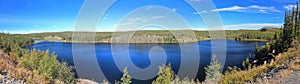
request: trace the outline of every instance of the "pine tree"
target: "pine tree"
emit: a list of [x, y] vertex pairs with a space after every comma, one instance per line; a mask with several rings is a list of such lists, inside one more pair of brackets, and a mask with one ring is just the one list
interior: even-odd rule
[[300, 27], [299, 22], [299, 9], [298, 5], [299, 7], [298, 2], [297, 0], [296, 4], [296, 8], [295, 15], [296, 13], [295, 18], [295, 26], [294, 31], [295, 37], [293, 38], [298, 38], [299, 36], [299, 25]]
[[[297, 39], [299, 39], [300, 31], [300, 18], [299, 5], [297, 0], [296, 5], [292, 10], [287, 10], [289, 11], [285, 12], [284, 20], [284, 24], [282, 28], [281, 28], [279, 32], [277, 31], [274, 36], [274, 40], [272, 42], [271, 40], [270, 49], [271, 51], [266, 52], [269, 53], [274, 53], [272, 54], [276, 55], [287, 50], [288, 48], [292, 47], [292, 42]], [[267, 54], [256, 53], [256, 56], [263, 57], [261, 56], [266, 56]], [[259, 49], [262, 50], [263, 50], [263, 48]], [[273, 52], [274, 51], [276, 52]]]
[[252, 66], [249, 60], [249, 58], [246, 58], [246, 60], [242, 62], [243, 69], [248, 70], [252, 68]]
[[221, 64], [219, 63], [218, 62], [215, 55], [213, 55], [212, 58], [211, 62], [209, 66], [205, 67], [206, 78], [205, 82], [209, 84], [215, 84], [219, 81], [222, 74], [220, 72], [221, 68]]
[[171, 84], [175, 77], [175, 73], [172, 71], [171, 66], [170, 64], [166, 66], [164, 65], [161, 67], [160, 65], [159, 69], [160, 67], [158, 74], [158, 76], [155, 81], [152, 82], [152, 84]]
[[281, 39], [283, 40], [281, 42], [283, 50], [284, 50], [290, 47], [290, 45], [289, 45], [291, 42], [292, 36], [291, 31], [293, 30], [291, 30], [293, 26], [292, 24], [292, 20], [294, 20], [290, 18], [292, 18], [291, 12], [285, 12], [285, 19], [284, 28], [283, 29]]
[[125, 67], [123, 71], [123, 75], [121, 79], [121, 84], [129, 84], [133, 81], [131, 81], [132, 77], [128, 74], [127, 67]]

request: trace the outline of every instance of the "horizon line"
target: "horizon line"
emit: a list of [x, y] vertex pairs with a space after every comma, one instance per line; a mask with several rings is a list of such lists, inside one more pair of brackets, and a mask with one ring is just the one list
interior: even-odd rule
[[[43, 31], [39, 32], [27, 33], [14, 33], [6, 32], [2, 32], [0, 33], [11, 34], [34, 34], [49, 33], [56, 33], [71, 32], [89, 32], [94, 33], [92, 32], [96, 33], [107, 32], [107, 33], [120, 32], [133, 32], [133, 30], [126, 30], [128, 31], [125, 30], [123, 31]], [[258, 30], [263, 29], [261, 28], [259, 29], [231, 29], [217, 30], [212, 30], [214, 29], [210, 30], [190, 30], [193, 31], [226, 31], [230, 30], [228, 31], [233, 30]], [[137, 30], [140, 31], [187, 31], [187, 29], [182, 29], [184, 30]], [[275, 29], [279, 29], [281, 28], [277, 28]]]

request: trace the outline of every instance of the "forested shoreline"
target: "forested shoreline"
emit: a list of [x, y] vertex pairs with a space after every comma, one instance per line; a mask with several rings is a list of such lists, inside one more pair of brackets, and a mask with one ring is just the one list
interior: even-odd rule
[[[191, 38], [191, 36], [188, 36], [183, 34], [178, 38], [177, 38], [168, 31], [164, 30], [146, 30], [144, 31], [139, 31], [135, 32], [129, 43], [178, 43], [195, 42], [203, 40], [214, 40], [212, 39], [211, 39], [208, 31], [193, 31], [194, 34], [195, 32], [195, 39]], [[259, 30], [225, 30], [226, 35], [226, 39], [241, 41], [268, 41], [272, 40], [274, 35], [276, 31], [280, 31], [280, 28], [264, 27], [266, 28], [262, 28]], [[76, 42], [72, 41], [73, 33], [75, 32], [53, 32], [49, 33], [43, 33], [25, 34], [19, 35], [22, 36], [29, 37], [33, 39], [39, 40], [52, 41], [68, 42], [73, 43], [71, 42], [77, 43], [79, 42]], [[112, 43], [112, 39], [123, 37], [125, 37], [121, 35], [121, 36], [116, 35], [116, 37], [111, 37], [114, 33], [114, 32], [96, 32], [94, 41], [90, 42], [80, 42], [83, 43]], [[183, 32], [186, 30], [174, 30], [179, 32]], [[95, 32], [84, 32], [87, 33], [93, 34]], [[116, 34], [121, 33], [123, 32], [115, 32], [115, 33]], [[128, 43], [126, 42], [118, 42], [121, 43]], [[125, 32], [128, 33], [130, 32]]]

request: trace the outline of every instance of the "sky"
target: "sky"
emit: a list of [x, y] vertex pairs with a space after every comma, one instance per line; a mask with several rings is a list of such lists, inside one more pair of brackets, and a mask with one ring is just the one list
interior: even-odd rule
[[[258, 29], [266, 26], [277, 27], [281, 27], [283, 23], [284, 17], [284, 12], [293, 8], [296, 0], [213, 0], [213, 1], [217, 9], [207, 10], [202, 10], [197, 12], [189, 5], [183, 0], [118, 0], [109, 8], [108, 8], [103, 17], [97, 30], [97, 31], [102, 32], [111, 31], [115, 31], [116, 28], [125, 17], [127, 15], [131, 12], [141, 7], [153, 6], [154, 5], [165, 7], [181, 16], [190, 26], [190, 29], [197, 30], [206, 30], [206, 26], [203, 22], [199, 14], [214, 12], [218, 12], [220, 14], [224, 29], [228, 30], [249, 29]], [[80, 12], [81, 7], [84, 5], [85, 0], [0, 0], [0, 32], [16, 34], [38, 33], [43, 32], [52, 32], [73, 31], [77, 20], [77, 17]], [[132, 18], [133, 23], [143, 20], [137, 20], [137, 18]], [[189, 0], [192, 1], [203, 1], [201, 0]], [[147, 28], [155, 30], [157, 28]], [[158, 19], [164, 17], [155, 17]], [[159, 14], [160, 12], [155, 13]]]

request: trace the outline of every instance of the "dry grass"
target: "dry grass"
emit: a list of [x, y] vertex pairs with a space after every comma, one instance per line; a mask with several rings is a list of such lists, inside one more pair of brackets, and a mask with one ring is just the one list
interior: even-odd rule
[[288, 76], [292, 74], [293, 70], [284, 70], [275, 75], [276, 78], [283, 78]]
[[272, 81], [265, 80], [262, 84], [281, 84], [285, 82], [284, 79], [291, 75], [291, 73], [292, 75], [294, 71], [300, 71], [300, 52], [299, 54], [300, 50], [300, 46], [299, 46], [295, 48], [290, 48], [288, 52], [283, 53], [283, 55], [279, 55], [275, 58], [278, 59], [277, 62], [278, 64], [276, 65], [280, 65], [281, 64], [288, 59], [294, 57], [299, 57], [297, 58], [293, 61], [293, 62], [289, 64], [289, 69], [286, 69], [281, 71], [274, 76]]
[[10, 56], [5, 53], [2, 53], [0, 50], [0, 71], [1, 71], [14, 68], [15, 67], [15, 63], [13, 61]]
[[289, 68], [292, 70], [300, 71], [300, 59], [299, 58], [297, 59], [292, 63], [289, 65]]
[[[77, 79], [76, 82], [76, 84], [99, 84], [91, 80], [85, 79]], [[104, 82], [100, 84], [108, 84], [108, 81], [102, 81]]]
[[260, 66], [247, 70], [239, 71], [234, 73], [230, 73], [230, 72], [224, 74], [221, 81], [218, 83], [225, 84], [243, 84], [244, 82], [248, 82], [253, 80], [256, 77], [261, 76], [268, 70], [267, 66], [269, 66], [269, 64], [265, 64], [265, 65]]
[[275, 57], [275, 62], [276, 66], [280, 66], [286, 63], [286, 61], [295, 57], [299, 55], [298, 51], [294, 48], [290, 48], [289, 50], [288, 48], [288, 51], [278, 55], [278, 56]]
[[[273, 61], [270, 63], [259, 66], [253, 68], [248, 70], [244, 70], [236, 72], [227, 72], [223, 75], [222, 80], [218, 83], [225, 84], [239, 84], [252, 81], [255, 78], [261, 76], [263, 76], [265, 72], [267, 72], [270, 68], [268, 67], [278, 67], [286, 63], [286, 61], [295, 57], [298, 56], [300, 57], [300, 53], [299, 55], [300, 50], [300, 46], [299, 46], [295, 48], [291, 48], [287, 50], [289, 51], [283, 53], [276, 56], [275, 61]], [[298, 59], [289, 65], [290, 69], [284, 70], [280, 72], [276, 75], [276, 77], [281, 78], [283, 78], [292, 74], [293, 70], [300, 70], [300, 58]], [[271, 83], [266, 80], [265, 82], [264, 80], [264, 84], [266, 84]], [[278, 81], [280, 81], [279, 79]]]

